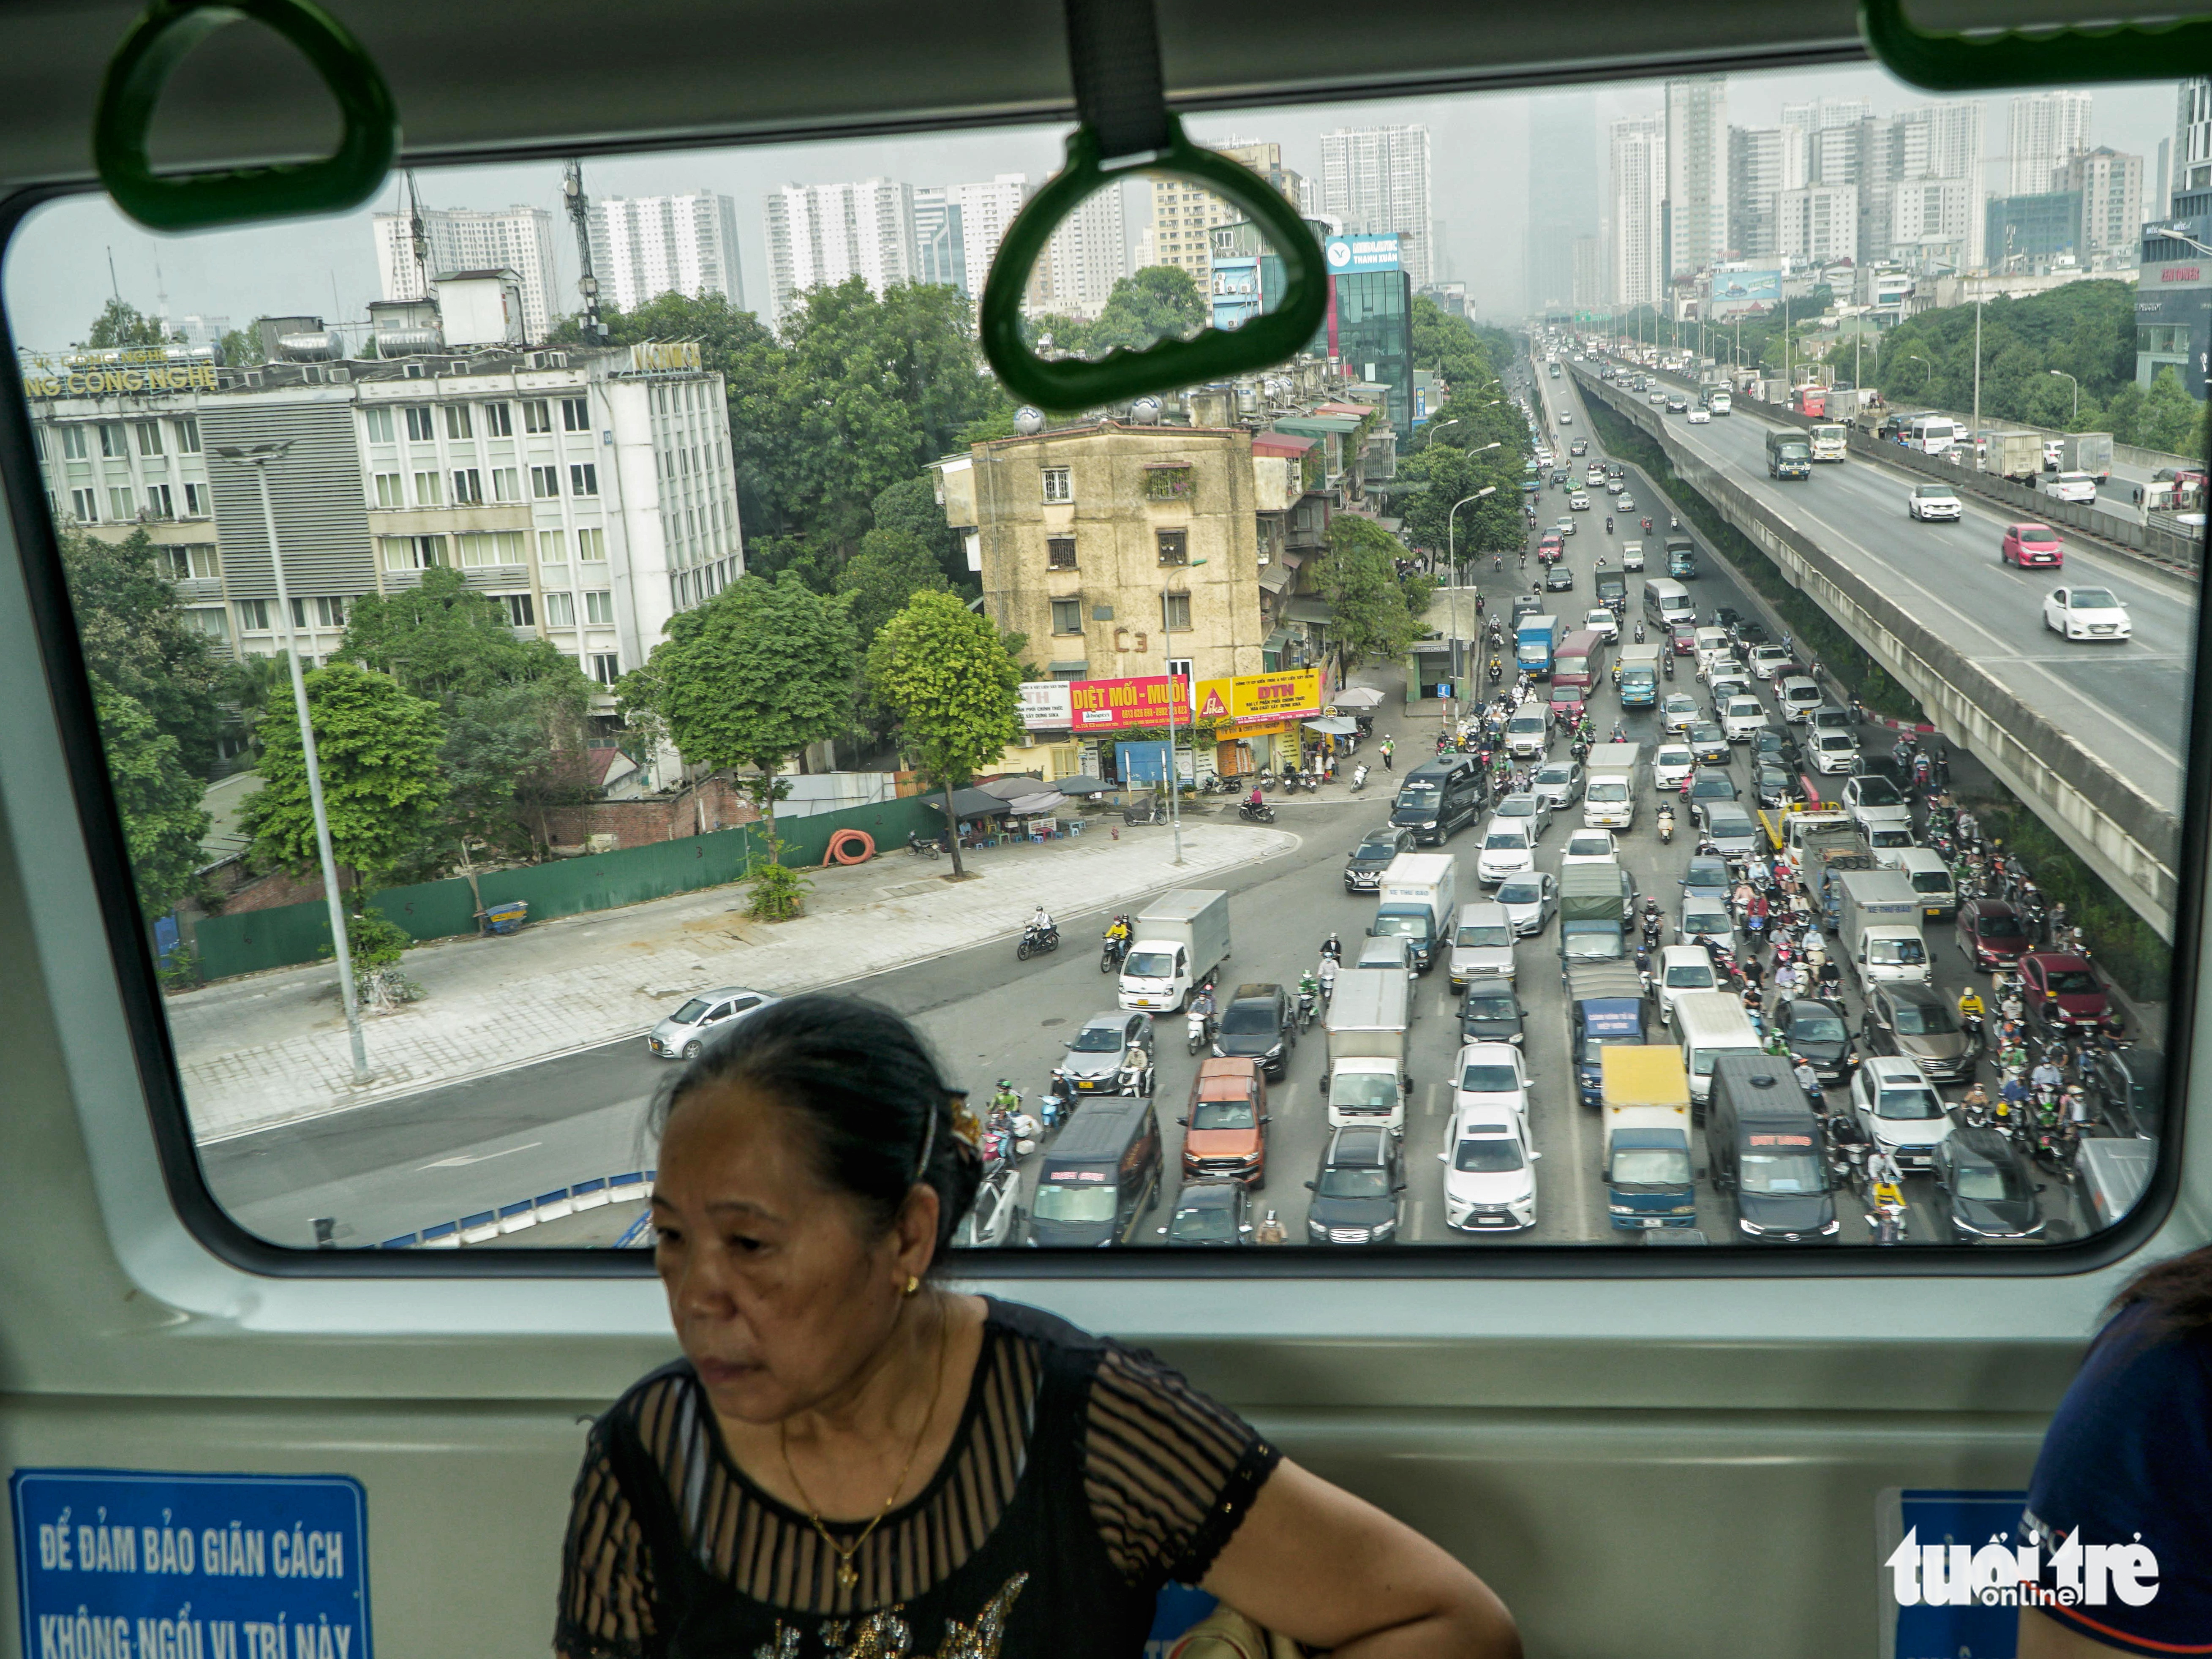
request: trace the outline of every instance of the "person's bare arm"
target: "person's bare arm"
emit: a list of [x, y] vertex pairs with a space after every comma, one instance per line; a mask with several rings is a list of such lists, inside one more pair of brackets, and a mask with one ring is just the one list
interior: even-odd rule
[[1510, 1613], [1480, 1579], [1437, 1546], [1374, 1506], [1285, 1460], [1274, 1471], [1203, 1582], [1203, 1588], [1261, 1625], [1345, 1659], [1517, 1659], [1522, 1648]]
[[2032, 1607], [2021, 1607], [2018, 1620], [2016, 1659], [2127, 1659], [2128, 1651], [2097, 1641], [2075, 1629]]

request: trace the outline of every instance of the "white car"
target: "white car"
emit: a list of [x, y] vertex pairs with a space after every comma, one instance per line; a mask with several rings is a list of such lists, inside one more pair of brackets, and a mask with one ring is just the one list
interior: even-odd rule
[[1895, 824], [1911, 829], [1911, 805], [1886, 776], [1863, 775], [1847, 781], [1841, 793], [1841, 805], [1863, 832], [1879, 825]]
[[1498, 889], [1497, 902], [1505, 908], [1516, 936], [1527, 937], [1540, 933], [1557, 906], [1557, 879], [1551, 872], [1532, 871], [1505, 879]]
[[[1622, 569], [1630, 572], [1643, 572], [1645, 568], [1644, 553], [1640, 541], [1631, 541], [1624, 544], [1621, 550]], [[1632, 503], [1623, 502], [1623, 511], [1633, 511]]]
[[1523, 708], [1509, 718], [1504, 734], [1505, 747], [1515, 758], [1538, 758], [1544, 755], [1550, 739], [1551, 718], [1546, 708]]
[[1553, 809], [1550, 799], [1532, 791], [1521, 791], [1505, 795], [1497, 802], [1494, 816], [1500, 819], [1519, 821], [1528, 824], [1533, 839], [1539, 841], [1548, 828]]
[[1686, 745], [1679, 744], [1662, 744], [1655, 753], [1653, 775], [1655, 785], [1659, 790], [1670, 793], [1678, 790], [1684, 779], [1691, 775], [1696, 768], [1693, 750]]
[[1528, 1109], [1528, 1075], [1521, 1049], [1504, 1042], [1466, 1043], [1460, 1048], [1454, 1069], [1452, 1109], [1455, 1116], [1471, 1110], [1486, 1116], [1501, 1118], [1525, 1118]]
[[1673, 1006], [1678, 996], [1689, 992], [1717, 990], [1720, 988], [1711, 956], [1704, 947], [1693, 945], [1680, 944], [1662, 946], [1655, 984], [1662, 1023], [1671, 1025]]
[[1830, 729], [1817, 731], [1814, 737], [1810, 757], [1815, 769], [1825, 775], [1855, 773], [1860, 764], [1861, 755], [1857, 739], [1850, 732]]
[[1676, 926], [1677, 945], [1689, 945], [1700, 938], [1708, 939], [1732, 954], [1735, 949], [1735, 920], [1723, 900], [1709, 893], [1686, 893], [1681, 902]]
[[1908, 518], [1923, 521], [1941, 520], [1957, 520], [1961, 517], [1961, 507], [1958, 496], [1951, 485], [1931, 482], [1915, 485], [1907, 495]]
[[1702, 404], [1693, 406], [1689, 410], [1686, 418], [1689, 424], [1701, 424], [1709, 423], [1711, 419], [1711, 410]]
[[1594, 607], [1585, 613], [1584, 628], [1601, 634], [1608, 643], [1617, 642], [1619, 635], [1619, 622], [1608, 607]]
[[1768, 726], [1769, 721], [1765, 708], [1756, 696], [1738, 696], [1729, 697], [1723, 706], [1720, 721], [1730, 742], [1747, 742], [1757, 731]]
[[1561, 410], [1558, 416], [1559, 423], [1562, 426], [1568, 426], [1573, 424], [1573, 416], [1571, 411]]
[[1577, 490], [1569, 496], [1569, 507], [1571, 511], [1580, 512], [1590, 510], [1590, 498], [1585, 491]]
[[2069, 640], [2100, 640], [2123, 641], [2131, 637], [2131, 624], [2129, 613], [2108, 588], [2083, 586], [2055, 588], [2044, 603], [2045, 626]]
[[2063, 471], [2041, 484], [2040, 492], [2047, 496], [2068, 502], [2092, 502], [2097, 499], [2097, 483], [2093, 475], [2080, 471]]
[[1615, 860], [1618, 852], [1616, 839], [1612, 831], [1601, 829], [1585, 829], [1575, 831], [1568, 837], [1561, 860], [1562, 866], [1581, 862], [1607, 862]]
[[1802, 676], [1787, 676], [1778, 682], [1777, 696], [1787, 724], [1799, 724], [1809, 721], [1812, 712], [1826, 704], [1825, 694], [1816, 682]]
[[1637, 504], [1626, 490], [1624, 484], [1624, 488], [1616, 504], [1618, 511], [1625, 514], [1633, 514], [1637, 512]]
[[1749, 653], [1748, 670], [1755, 678], [1764, 680], [1772, 680], [1784, 666], [1793, 660], [1791, 653], [1778, 645], [1763, 644], [1753, 647]]
[[1671, 734], [1685, 734], [1694, 726], [1702, 722], [1702, 712], [1696, 698], [1685, 692], [1668, 693], [1662, 701], [1660, 712], [1662, 730]]
[[1022, 1217], [1020, 1172], [1012, 1164], [1002, 1161], [982, 1180], [968, 1213], [951, 1241], [955, 1247], [965, 1249], [995, 1249], [1012, 1244]]
[[648, 1052], [660, 1058], [688, 1060], [699, 1055], [705, 1042], [735, 1022], [781, 1000], [773, 994], [740, 987], [728, 987], [696, 994], [653, 1027], [647, 1038]]
[[1902, 1056], [1869, 1056], [1850, 1082], [1850, 1105], [1875, 1149], [1890, 1152], [1904, 1171], [1930, 1169], [1936, 1148], [1950, 1134], [1953, 1124], [1940, 1095], [1911, 1058]]
[[1533, 1162], [1542, 1155], [1532, 1148], [1524, 1121], [1477, 1111], [1455, 1115], [1445, 1152], [1437, 1154], [1443, 1165], [1444, 1210], [1448, 1226], [1468, 1232], [1510, 1231], [1534, 1227], [1537, 1215]]
[[1530, 830], [1530, 820], [1493, 817], [1486, 829], [1477, 863], [1477, 878], [1484, 886], [1495, 886], [1509, 876], [1534, 868], [1534, 837]]

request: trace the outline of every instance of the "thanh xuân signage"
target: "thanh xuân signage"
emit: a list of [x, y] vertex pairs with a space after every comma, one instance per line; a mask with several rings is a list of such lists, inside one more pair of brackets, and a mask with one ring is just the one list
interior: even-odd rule
[[1373, 271], [1395, 271], [1401, 268], [1400, 237], [1392, 234], [1328, 237], [1325, 245], [1326, 263], [1332, 275]]

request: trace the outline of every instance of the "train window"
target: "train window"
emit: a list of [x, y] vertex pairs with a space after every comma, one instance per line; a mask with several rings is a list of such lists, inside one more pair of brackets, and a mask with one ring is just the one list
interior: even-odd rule
[[[1018, 408], [981, 363], [975, 308], [999, 239], [1060, 160], [1058, 126], [669, 153], [532, 161], [419, 171], [356, 215], [164, 240], [88, 196], [46, 201], [15, 225], [4, 281], [37, 468], [91, 686], [145, 946], [149, 1046], [185, 1169], [252, 1240], [389, 1264], [639, 1246], [654, 1160], [642, 1107], [670, 1073], [794, 991], [842, 986], [910, 1014], [982, 1117], [991, 1205], [963, 1237], [1048, 1263], [1076, 1233], [1184, 1264], [1541, 1262], [1576, 1248], [1698, 1243], [1709, 1264], [2022, 1262], [2119, 1224], [2158, 1180], [2182, 828], [2204, 781], [2187, 775], [2212, 310], [2212, 174], [2172, 133], [2175, 88], [1932, 99], [1856, 67], [1238, 112], [1193, 128], [1285, 193], [1326, 247], [1332, 306], [1306, 349], [1263, 374], [1072, 414]], [[1281, 298], [1279, 252], [1210, 195], [1135, 173], [1082, 204], [1028, 274], [1024, 329], [1040, 355], [1089, 356], [1249, 320]], [[1395, 763], [1452, 745], [1474, 757], [1470, 811], [1439, 821]], [[1228, 1182], [1238, 1230], [1170, 1238], [1182, 1188]], [[1204, 1082], [1239, 1075], [1260, 1105], [1238, 1125], [1194, 1110]], [[921, 640], [969, 689], [952, 709], [913, 689]], [[1652, 650], [1682, 698], [1604, 665]], [[1552, 679], [1566, 635], [1594, 643], [1576, 688]], [[1643, 646], [1662, 586], [1691, 624]], [[1362, 1135], [1374, 1181], [1336, 1181]]]

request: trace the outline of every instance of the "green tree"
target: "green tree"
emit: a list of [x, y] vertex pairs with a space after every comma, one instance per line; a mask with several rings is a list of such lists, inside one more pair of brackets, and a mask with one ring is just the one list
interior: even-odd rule
[[[1474, 554], [1520, 548], [1526, 538], [1518, 486], [1511, 475], [1453, 447], [1433, 443], [1399, 464], [1399, 483], [1420, 486], [1401, 500], [1404, 534], [1408, 544], [1430, 550], [1441, 562], [1453, 550], [1463, 562]], [[1460, 507], [1455, 517], [1450, 509], [1486, 487], [1496, 493]]]
[[940, 790], [956, 878], [963, 873], [951, 793], [1026, 736], [1018, 711], [1021, 672], [1014, 658], [1021, 646], [1009, 644], [992, 623], [949, 592], [922, 592], [879, 629], [867, 658], [867, 680], [872, 696], [897, 717], [907, 748]]
[[1116, 281], [1097, 321], [1089, 326], [1078, 349], [1095, 357], [1116, 347], [1139, 350], [1163, 338], [1182, 338], [1197, 332], [1208, 320], [1207, 304], [1188, 272], [1179, 266], [1154, 265]]
[[874, 528], [915, 536], [928, 548], [951, 588], [980, 592], [975, 575], [968, 570], [965, 547], [945, 520], [945, 509], [937, 503], [934, 482], [926, 471], [885, 488], [871, 504]]
[[1319, 588], [1331, 607], [1330, 637], [1343, 675], [1370, 657], [1401, 658], [1420, 630], [1416, 614], [1409, 608], [1407, 590], [1396, 574], [1395, 561], [1405, 556], [1406, 549], [1372, 520], [1346, 514], [1333, 520], [1329, 531], [1330, 548], [1318, 571]]
[[422, 572], [418, 586], [385, 595], [365, 595], [353, 601], [339, 654], [391, 676], [409, 691], [434, 699], [449, 711], [459, 696], [573, 670], [575, 665], [545, 639], [518, 639], [504, 607], [493, 596], [471, 590], [459, 570], [438, 567]]
[[166, 335], [159, 319], [143, 315], [134, 307], [118, 298], [110, 298], [81, 347], [89, 349], [137, 347], [158, 347], [182, 336]]
[[189, 773], [204, 779], [213, 770], [222, 716], [219, 701], [225, 672], [210, 651], [209, 638], [188, 624], [174, 586], [159, 564], [160, 553], [143, 529], [135, 529], [119, 540], [107, 540], [76, 528], [61, 530], [59, 547], [82, 653], [92, 677], [132, 700], [178, 744], [178, 760]]
[[2205, 405], [2189, 396], [2172, 366], [2161, 367], [2143, 398], [2136, 425], [2142, 447], [2200, 459], [2204, 453]]
[[193, 888], [203, 860], [202, 843], [212, 817], [202, 805], [204, 784], [183, 766], [178, 744], [136, 700], [95, 679], [93, 690], [108, 773], [123, 823], [136, 889], [142, 908], [149, 921], [168, 913]]
[[864, 535], [858, 552], [848, 562], [838, 577], [838, 592], [852, 595], [851, 612], [864, 653], [884, 623], [906, 606], [915, 593], [927, 591], [949, 591], [950, 586], [930, 548], [918, 537], [902, 531], [875, 529]]
[[222, 363], [228, 366], [237, 366], [260, 362], [260, 349], [257, 337], [252, 332], [244, 330], [231, 330], [224, 332], [220, 340], [218, 349]]
[[[335, 860], [368, 885], [383, 882], [395, 871], [417, 865], [442, 836], [447, 787], [440, 766], [446, 723], [437, 704], [404, 690], [390, 676], [337, 660], [305, 676]], [[315, 870], [319, 856], [299, 726], [290, 699], [273, 700], [261, 725], [263, 788], [248, 799], [242, 815], [257, 856], [301, 874]]]
[[586, 738], [587, 716], [594, 686], [570, 665], [568, 672], [460, 696], [447, 734], [442, 757], [448, 789], [448, 824], [465, 858], [471, 844], [484, 846], [508, 857], [544, 857], [552, 843], [547, 811], [588, 799], [592, 781]]
[[252, 751], [259, 753], [258, 728], [272, 701], [291, 698], [289, 653], [281, 650], [270, 654], [250, 653], [234, 659], [221, 669], [218, 694], [222, 702], [237, 710]]
[[851, 726], [859, 653], [849, 599], [817, 594], [791, 571], [772, 580], [749, 574], [700, 607], [676, 614], [641, 671], [624, 678], [623, 697], [654, 708], [685, 763], [714, 770], [749, 766], [754, 776], [741, 781], [763, 812], [773, 841], [776, 775], [811, 744], [842, 735]]

